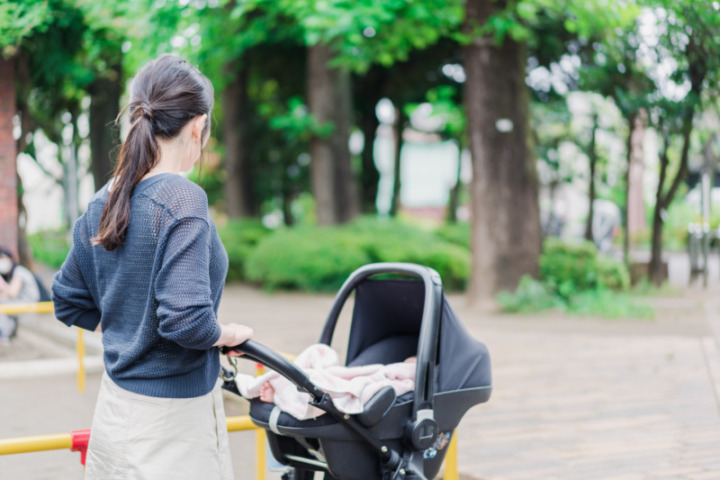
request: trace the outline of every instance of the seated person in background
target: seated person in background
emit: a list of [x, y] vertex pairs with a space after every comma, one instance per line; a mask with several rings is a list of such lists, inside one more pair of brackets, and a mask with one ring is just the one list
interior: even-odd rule
[[[398, 396], [414, 389], [416, 366], [416, 357], [410, 357], [403, 362], [386, 365], [379, 364], [349, 367], [340, 365], [338, 354], [325, 344], [315, 344], [304, 350], [293, 363], [307, 374], [311, 382], [330, 395], [336, 408], [344, 413], [355, 414], [361, 413], [368, 400], [383, 387], [392, 386]], [[276, 372], [272, 371], [256, 378], [249, 375], [238, 374], [236, 378], [238, 389], [245, 398], [259, 398], [263, 401], [274, 403], [280, 410], [300, 420], [315, 418], [326, 412], [309, 405], [310, 395], [299, 391], [294, 384]]]
[[[39, 301], [40, 297], [40, 291], [36, 280], [32, 272], [14, 261], [11, 252], [4, 248], [0, 248], [0, 303], [31, 303]], [[17, 328], [17, 318], [0, 313], [0, 345], [8, 345], [11, 337], [15, 335]]]

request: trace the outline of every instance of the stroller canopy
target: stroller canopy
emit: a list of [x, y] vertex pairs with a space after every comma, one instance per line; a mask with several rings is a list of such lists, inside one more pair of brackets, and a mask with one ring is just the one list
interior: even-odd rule
[[[425, 291], [423, 281], [412, 279], [371, 279], [358, 284], [355, 290], [355, 300], [346, 363], [350, 365], [403, 362], [408, 357], [416, 355], [422, 322]], [[442, 308], [439, 330], [437, 364], [435, 378], [435, 392], [440, 393], [487, 386], [491, 385], [491, 369], [486, 346], [473, 338], [461, 323], [443, 295]]]

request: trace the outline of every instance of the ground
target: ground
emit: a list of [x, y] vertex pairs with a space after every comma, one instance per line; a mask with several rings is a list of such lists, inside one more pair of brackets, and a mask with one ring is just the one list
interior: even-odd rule
[[[656, 318], [615, 320], [570, 317], [556, 313], [537, 315], [503, 315], [492, 304], [470, 307], [461, 295], [450, 295], [450, 301], [471, 334], [487, 344], [493, 361], [494, 394], [488, 403], [472, 408], [456, 431], [459, 439], [459, 467], [464, 479], [491, 480], [553, 479], [572, 480], [720, 479], [720, 358], [716, 336], [720, 307], [716, 283], [705, 289], [699, 286], [648, 300], [656, 307]], [[76, 334], [50, 318], [38, 317], [25, 320], [16, 343], [0, 353], [0, 438], [57, 433], [89, 427], [99, 375], [90, 372], [86, 393], [76, 393], [72, 344]], [[334, 297], [288, 293], [268, 294], [250, 286], [232, 285], [226, 289], [220, 311], [221, 321], [246, 322], [254, 327], [256, 339], [279, 350], [296, 353], [317, 340]], [[30, 479], [81, 478], [78, 455], [65, 450], [0, 457], [1, 477]], [[254, 469], [254, 444], [251, 433], [231, 433], [236, 478], [250, 478]], [[332, 346], [342, 353], [349, 323], [346, 307]], [[241, 414], [247, 410], [242, 400], [226, 397], [228, 415]], [[91, 358], [99, 338], [93, 333], [85, 336]], [[249, 362], [241, 362], [241, 368], [250, 372], [255, 367]], [[91, 372], [99, 370], [99, 364], [89, 363]]]

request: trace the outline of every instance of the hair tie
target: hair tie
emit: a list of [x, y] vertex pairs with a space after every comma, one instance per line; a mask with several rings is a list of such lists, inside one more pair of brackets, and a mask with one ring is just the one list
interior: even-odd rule
[[153, 122], [154, 118], [154, 113], [152, 108], [147, 102], [141, 101], [137, 101], [132, 108], [131, 119], [135, 121], [141, 118], [146, 118], [152, 122]]
[[150, 120], [151, 121], [155, 120], [154, 119], [153, 111], [149, 104], [143, 102], [138, 106], [140, 107], [142, 116]]

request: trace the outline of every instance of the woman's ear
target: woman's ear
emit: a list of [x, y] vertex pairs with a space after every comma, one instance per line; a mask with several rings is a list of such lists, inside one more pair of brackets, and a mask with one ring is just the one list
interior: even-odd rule
[[203, 140], [203, 135], [208, 118], [206, 113], [202, 115], [199, 115], [192, 120], [193, 124], [192, 129], [192, 136], [194, 140], [201, 141]]

